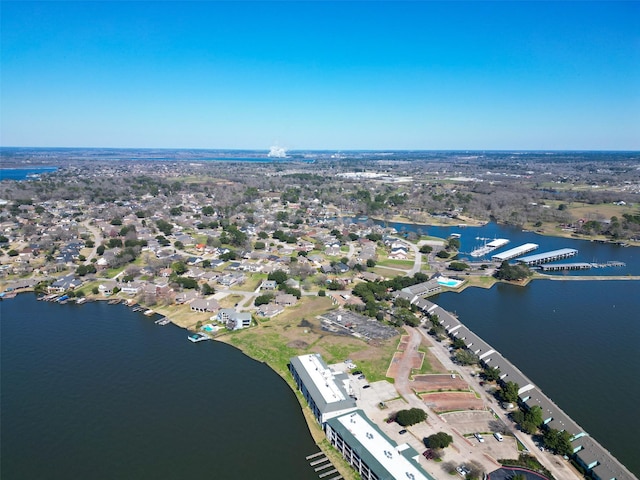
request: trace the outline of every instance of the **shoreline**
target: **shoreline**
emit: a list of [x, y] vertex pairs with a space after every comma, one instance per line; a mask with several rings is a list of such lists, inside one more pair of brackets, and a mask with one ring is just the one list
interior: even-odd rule
[[[286, 372], [282, 372], [269, 362], [270, 361], [254, 357], [238, 346], [234, 345], [230, 340], [231, 336], [227, 334], [210, 337], [210, 338], [235, 348], [247, 357], [266, 365], [289, 385], [297, 399], [310, 434], [313, 440], [321, 451], [332, 459], [335, 466], [342, 458], [327, 442], [324, 433], [309, 410], [308, 406], [302, 395]], [[519, 369], [499, 352], [495, 350], [495, 354], [500, 356], [506, 364], [528, 381], [528, 384], [520, 387], [530, 387], [530, 389], [536, 389], [540, 392], [540, 397], [545, 399], [568, 419], [579, 427], [577, 423], [556, 404]], [[435, 304], [438, 313], [441, 318], [449, 317], [449, 320], [454, 324], [447, 327], [447, 331], [451, 332], [456, 329], [455, 324], [457, 324], [468, 329], [453, 313], [449, 312], [438, 305], [428, 300], [422, 299], [429, 307]], [[620, 462], [603, 446], [580, 427], [580, 429], [589, 437], [605, 452], [609, 455], [611, 459], [625, 470], [629, 472], [631, 478], [635, 478], [625, 465]], [[345, 461], [344, 464], [337, 467], [341, 475], [348, 480], [358, 478], [350, 474], [355, 472]], [[116, 298], [110, 297], [102, 297], [92, 295], [85, 297], [89, 301], [112, 301]], [[154, 314], [167, 316], [168, 312], [162, 306], [158, 307], [153, 308]], [[496, 281], [494, 283], [506, 283], [521, 286], [525, 286], [535, 278], [529, 278], [523, 283]], [[136, 301], [128, 305], [128, 301], [133, 299], [118, 298], [118, 304], [125, 304], [126, 307], [135, 304], [144, 305]], [[172, 324], [187, 331], [196, 331], [192, 327], [184, 326], [171, 321]], [[16, 295], [22, 293], [35, 293], [33, 289], [26, 289], [15, 292]], [[567, 280], [567, 277], [561, 277], [556, 280]], [[456, 293], [463, 291], [465, 287], [461, 287]], [[537, 278], [540, 279], [554, 279], [552, 278]], [[467, 285], [468, 288], [476, 285]], [[640, 279], [640, 277], [636, 277], [632, 279]], [[438, 348], [435, 344], [433, 348]], [[481, 341], [485, 342], [478, 336]], [[578, 277], [576, 279], [582, 279]]]

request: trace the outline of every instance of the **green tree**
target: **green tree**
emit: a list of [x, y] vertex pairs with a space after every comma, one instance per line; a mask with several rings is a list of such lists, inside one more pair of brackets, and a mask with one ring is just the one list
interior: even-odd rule
[[424, 443], [427, 448], [440, 449], [448, 447], [453, 441], [453, 437], [444, 432], [439, 432], [429, 436], [424, 439]]
[[569, 456], [573, 453], [571, 442], [570, 443], [571, 435], [566, 431], [560, 431], [553, 429], [547, 429], [543, 435], [543, 442], [546, 448], [557, 454]]
[[431, 253], [433, 251], [433, 247], [432, 247], [429, 245], [422, 245], [419, 250], [421, 252], [419, 253], [427, 254]]
[[410, 426], [424, 421], [428, 417], [425, 411], [419, 408], [410, 408], [412, 409], [398, 411], [396, 415], [396, 422], [402, 426]]
[[157, 228], [166, 236], [170, 235], [173, 229], [173, 225], [170, 223], [162, 219], [159, 219], [156, 223]]
[[469, 265], [463, 262], [456, 261], [453, 261], [449, 264], [448, 268], [451, 270], [458, 271], [462, 271], [466, 270], [470, 268]]
[[97, 286], [94, 286], [92, 289], [92, 294], [97, 295], [99, 292], [99, 290]]
[[326, 291], [322, 289], [321, 288], [318, 292], [318, 296], [323, 297], [327, 296], [326, 295]]
[[514, 265], [510, 265], [507, 261], [503, 261], [501, 265], [494, 274], [494, 277], [500, 280], [513, 281], [517, 281], [522, 280], [533, 274], [528, 267], [524, 264]]
[[187, 272], [188, 268], [184, 262], [180, 261], [175, 261], [177, 262], [172, 263], [171, 267], [174, 273], [178, 275], [182, 275]]
[[269, 293], [268, 294], [264, 294], [259, 296], [254, 300], [254, 304], [255, 306], [259, 306], [264, 304], [268, 304], [274, 297], [274, 295]]
[[372, 268], [376, 266], [376, 264], [375, 260], [371, 259], [367, 259], [366, 264], [366, 265], [368, 268]]
[[10, 249], [7, 253], [9, 257], [14, 257], [19, 255], [19, 253], [18, 251], [14, 249]]
[[457, 362], [463, 365], [473, 365], [479, 363], [479, 357], [474, 353], [467, 349], [459, 349], [455, 351], [454, 356]]
[[444, 258], [449, 258], [450, 255], [449, 254], [446, 250], [441, 250], [437, 252], [436, 256], [439, 258], [446, 259]]
[[513, 403], [517, 403], [519, 396], [518, 394], [519, 386], [518, 384], [512, 381], [508, 381], [507, 383], [503, 385], [500, 394], [501, 399], [505, 402]]
[[254, 245], [254, 249], [257, 250], [264, 250], [266, 246], [264, 241], [256, 241]]
[[203, 295], [207, 296], [211, 295], [215, 293], [215, 289], [208, 284], [209, 283], [204, 283], [201, 288], [201, 291]]
[[284, 284], [288, 279], [287, 275], [284, 271], [280, 270], [275, 270], [268, 275], [268, 280], [276, 281], [277, 284], [280, 285]]
[[501, 372], [500, 372], [499, 368], [495, 367], [488, 367], [483, 370], [482, 375], [483, 378], [488, 381], [497, 381], [500, 377]]

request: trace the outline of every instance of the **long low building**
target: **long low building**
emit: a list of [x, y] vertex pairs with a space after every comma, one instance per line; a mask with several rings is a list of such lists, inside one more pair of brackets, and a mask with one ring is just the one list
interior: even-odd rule
[[572, 257], [578, 254], [578, 250], [569, 248], [564, 248], [556, 250], [528, 256], [522, 257], [516, 259], [517, 262], [524, 263], [529, 266], [536, 265], [553, 261]]
[[326, 424], [326, 434], [329, 441], [342, 455], [345, 459], [359, 474], [363, 480], [392, 480], [396, 479], [421, 480], [434, 480], [420, 465], [419, 460], [420, 454], [406, 443], [398, 445], [372, 423], [361, 409], [350, 413], [329, 419]]
[[532, 243], [527, 243], [514, 248], [513, 248], [501, 253], [496, 254], [492, 256], [492, 260], [500, 262], [507, 261], [525, 254], [537, 249], [540, 245]]
[[[409, 299], [424, 312], [430, 315], [438, 315], [440, 323], [451, 337], [463, 339], [467, 348], [477, 354], [482, 362], [489, 367], [497, 367], [500, 371], [500, 379], [504, 382], [512, 381], [519, 385], [518, 393], [520, 402], [530, 408], [536, 405], [541, 408], [544, 424], [550, 428], [569, 433], [576, 458], [595, 480], [638, 480], [635, 476], [630, 472], [575, 422], [552, 401], [529, 379], [525, 375], [482, 339], [472, 332], [453, 315], [436, 304], [421, 298]], [[410, 294], [404, 293], [405, 299]]]
[[352, 411], [357, 408], [355, 400], [349, 395], [349, 379], [347, 374], [331, 370], [324, 362], [319, 354], [308, 354], [290, 359], [289, 368], [296, 383], [310, 407], [317, 421], [322, 425], [330, 418]]

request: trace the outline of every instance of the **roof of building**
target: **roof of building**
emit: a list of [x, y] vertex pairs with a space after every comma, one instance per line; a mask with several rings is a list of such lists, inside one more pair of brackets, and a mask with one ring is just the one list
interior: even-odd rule
[[539, 262], [557, 257], [568, 256], [576, 255], [578, 251], [576, 249], [564, 248], [556, 250], [532, 255], [523, 257], [517, 259], [517, 261], [526, 263], [533, 262]]
[[529, 252], [538, 248], [540, 246], [537, 244], [531, 243], [527, 243], [508, 250], [498, 254], [492, 255], [492, 260], [500, 261], [509, 260], [516, 257]]
[[319, 354], [309, 354], [291, 358], [290, 362], [300, 377], [320, 412], [323, 414], [328, 412], [337, 411], [349, 408], [356, 408], [356, 403], [354, 399], [349, 396], [345, 385], [349, 382], [348, 374], [333, 371], [326, 365]]
[[368, 419], [361, 409], [329, 420], [328, 425], [341, 436], [375, 474], [381, 480], [405, 479], [414, 480], [433, 480], [431, 476], [420, 467], [417, 458], [420, 454], [407, 444], [398, 445], [388, 437], [374, 424]]

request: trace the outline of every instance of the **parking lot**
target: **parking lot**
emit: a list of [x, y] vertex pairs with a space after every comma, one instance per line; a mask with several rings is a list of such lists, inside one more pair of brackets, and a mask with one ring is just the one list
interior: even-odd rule
[[398, 335], [396, 329], [386, 326], [374, 319], [346, 310], [337, 310], [326, 313], [320, 317], [324, 329], [338, 333], [345, 334], [350, 334], [367, 340], [372, 339], [388, 339]]

